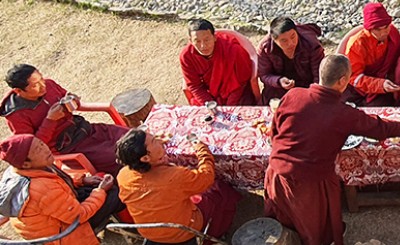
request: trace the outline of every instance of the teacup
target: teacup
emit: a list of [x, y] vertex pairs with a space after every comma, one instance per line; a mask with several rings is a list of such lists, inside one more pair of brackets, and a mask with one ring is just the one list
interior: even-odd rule
[[61, 98], [61, 100], [59, 102], [60, 104], [64, 106], [64, 107], [68, 112], [72, 112], [76, 110], [78, 108], [78, 104], [74, 97], [75, 96], [69, 95], [64, 96], [66, 97]]
[[137, 129], [137, 130], [141, 130], [145, 132], [147, 132], [148, 128], [148, 125], [144, 124], [142, 124], [138, 126]]
[[280, 102], [280, 99], [278, 98], [272, 98], [271, 100], [270, 98], [269, 104], [271, 111], [274, 113], [279, 106]]
[[215, 115], [217, 112], [217, 108], [216, 110], [217, 104], [217, 102], [215, 101], [208, 101], [204, 103], [206, 104], [205, 105], [208, 110], [209, 110], [210, 114]]

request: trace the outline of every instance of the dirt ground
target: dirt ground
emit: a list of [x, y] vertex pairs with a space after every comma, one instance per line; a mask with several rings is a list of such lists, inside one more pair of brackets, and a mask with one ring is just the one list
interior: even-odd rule
[[[17, 63], [29, 63], [35, 65], [45, 76], [53, 78], [70, 91], [79, 94], [83, 101], [104, 102], [110, 101], [116, 94], [131, 88], [148, 88], [158, 103], [177, 104], [187, 104], [180, 89], [181, 81], [178, 56], [180, 51], [187, 42], [185, 23], [171, 20], [157, 20], [140, 17], [122, 17], [108, 13], [81, 9], [75, 6], [45, 2], [0, 0], [0, 76], [4, 76], [7, 70]], [[396, 207], [385, 207], [363, 208], [357, 213], [349, 213], [343, 208], [344, 218], [348, 225], [346, 244], [353, 244], [358, 241], [365, 242], [371, 239], [378, 239], [388, 245], [400, 244], [400, 209]], [[262, 196], [245, 192], [245, 197], [240, 205], [232, 231], [248, 220], [262, 216]], [[124, 244], [124, 240], [106, 231], [104, 244]], [[0, 139], [10, 134], [4, 119], [0, 119]], [[110, 121], [106, 116], [96, 116], [85, 114], [92, 121]], [[263, 35], [246, 33], [256, 46]], [[10, 227], [1, 227], [0, 234], [13, 236]], [[0, 87], [1, 95], [9, 90], [2, 81]], [[0, 171], [6, 166], [0, 163]], [[330, 50], [335, 49], [331, 45]]]

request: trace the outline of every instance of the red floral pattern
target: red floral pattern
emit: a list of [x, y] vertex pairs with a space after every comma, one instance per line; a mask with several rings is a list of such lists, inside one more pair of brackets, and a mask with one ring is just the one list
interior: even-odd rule
[[[400, 181], [400, 138], [391, 138], [375, 143], [371, 143], [365, 140], [357, 147], [349, 150], [343, 151], [338, 155], [336, 163], [336, 172], [342, 179], [346, 185], [355, 185], [359, 186], [373, 184], [381, 184], [387, 182], [391, 182]], [[372, 107], [368, 108], [359, 108], [369, 114], [376, 114], [383, 118], [396, 121], [400, 121], [400, 108], [390, 107]]]
[[[264, 119], [267, 126], [271, 119], [272, 115], [268, 107], [217, 107], [218, 112], [215, 116], [214, 121], [210, 126], [202, 120], [209, 114], [205, 107], [187, 106], [175, 106], [158, 104], [154, 106], [146, 121], [152, 134], [161, 132], [173, 134], [172, 140], [167, 144], [167, 153], [170, 161], [179, 165], [190, 166], [196, 166], [197, 160], [190, 144], [186, 139], [186, 134], [195, 133], [199, 139], [208, 144], [216, 160], [216, 170], [218, 177], [226, 180], [238, 187], [248, 189], [263, 189], [264, 171], [267, 166], [271, 147], [268, 142], [268, 137], [252, 124], [257, 120]], [[400, 181], [400, 138], [398, 139], [389, 139], [375, 143], [370, 143], [364, 140], [358, 147], [341, 152], [337, 157], [336, 172], [347, 185], [360, 185], [384, 183], [388, 181]], [[376, 108], [360, 108], [370, 114], [377, 114], [384, 118], [400, 121], [400, 109], [389, 107]]]

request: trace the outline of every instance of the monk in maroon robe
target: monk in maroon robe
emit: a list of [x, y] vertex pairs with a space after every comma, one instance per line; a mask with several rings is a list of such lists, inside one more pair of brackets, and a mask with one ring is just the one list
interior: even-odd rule
[[248, 53], [239, 43], [235, 37], [226, 34], [214, 33], [214, 27], [208, 20], [201, 19], [193, 21], [189, 25], [189, 32], [190, 42], [182, 51], [180, 55], [180, 60], [182, 72], [189, 92], [191, 96], [189, 103], [192, 105], [203, 105], [208, 101], [215, 101], [220, 105], [254, 105], [256, 102], [252, 91], [250, 82], [252, 73], [252, 64]]
[[343, 228], [341, 210], [341, 191], [338, 177], [335, 173], [335, 160], [347, 138], [350, 134], [361, 135], [381, 140], [386, 138], [400, 135], [400, 123], [384, 120], [375, 115], [368, 115], [361, 111], [341, 102], [341, 95], [347, 86], [351, 75], [351, 68], [349, 60], [343, 55], [330, 55], [322, 60], [319, 73], [320, 77], [320, 84], [313, 84], [308, 88], [293, 88], [282, 98], [281, 102], [274, 115], [271, 131], [272, 135], [272, 150], [265, 178], [265, 209], [266, 215], [277, 219], [284, 225], [295, 230], [299, 233], [303, 245], [329, 245], [333, 242], [337, 245], [343, 245]]

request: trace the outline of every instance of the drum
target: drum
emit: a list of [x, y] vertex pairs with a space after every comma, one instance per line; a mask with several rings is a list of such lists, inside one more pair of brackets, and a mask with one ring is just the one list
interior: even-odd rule
[[150, 91], [146, 89], [132, 89], [127, 91], [126, 91], [116, 95], [112, 100], [111, 103], [115, 108], [129, 127], [137, 127], [144, 121], [145, 121], [150, 112], [152, 107], [156, 103]]
[[294, 245], [301, 245], [299, 237], [297, 233], [283, 226], [277, 221], [274, 219], [264, 217], [266, 218], [258, 218], [247, 222], [237, 229], [232, 238], [232, 244], [235, 245]]

